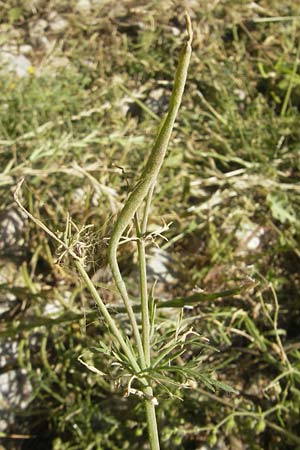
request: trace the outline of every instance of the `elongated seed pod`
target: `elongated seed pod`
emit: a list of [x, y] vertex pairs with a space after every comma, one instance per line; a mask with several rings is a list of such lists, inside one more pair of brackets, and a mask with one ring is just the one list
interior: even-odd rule
[[120, 272], [117, 260], [117, 248], [122, 235], [127, 227], [131, 222], [137, 210], [140, 206], [145, 198], [150, 188], [156, 181], [166, 154], [167, 148], [181, 102], [186, 80], [191, 54], [192, 31], [190, 18], [186, 14], [186, 20], [188, 37], [182, 50], [180, 55], [167, 115], [163, 120], [158, 134], [146, 164], [139, 180], [128, 197], [126, 202], [118, 217], [113, 229], [109, 245], [108, 256], [110, 265], [115, 283], [126, 306], [137, 342], [141, 354], [142, 348], [134, 314], [128, 296], [127, 291]]

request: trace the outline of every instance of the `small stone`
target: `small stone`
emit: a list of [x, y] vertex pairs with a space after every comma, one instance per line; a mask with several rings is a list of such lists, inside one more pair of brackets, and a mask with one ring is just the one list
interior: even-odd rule
[[47, 21], [43, 19], [39, 19], [32, 27], [30, 31], [30, 34], [33, 35], [38, 35], [43, 34], [45, 30], [48, 26], [48, 22]]
[[244, 91], [241, 89], [234, 89], [234, 91], [232, 91], [236, 94], [240, 101], [244, 101], [245, 100], [247, 95], [246, 95], [245, 91]]
[[49, 25], [47, 21], [43, 19], [40, 19], [31, 27], [30, 32], [30, 36], [32, 44], [36, 46], [46, 47], [46, 49], [50, 45], [48, 40], [46, 36], [45, 35], [45, 31], [46, 29]]
[[31, 45], [23, 44], [25, 45], [21, 45], [19, 49], [19, 52], [24, 55], [28, 55], [32, 53], [32, 49], [33, 50]]
[[[11, 261], [6, 261], [0, 269], [0, 284], [6, 285], [10, 285], [12, 284], [17, 285], [18, 283], [18, 279], [17, 281], [15, 275], [18, 269], [16, 265]], [[18, 301], [16, 295], [9, 291], [9, 289], [4, 289], [0, 291], [0, 315], [4, 314], [12, 309]], [[0, 366], [3, 365], [3, 361], [1, 361], [1, 346], [0, 348]]]
[[21, 78], [28, 76], [31, 65], [32, 66], [30, 61], [23, 55], [17, 55], [12, 62], [11, 67], [14, 71], [15, 69], [16, 74]]
[[60, 57], [55, 57], [50, 61], [50, 65], [51, 69], [56, 69], [65, 68], [69, 66], [70, 66], [70, 61], [66, 56], [62, 56]]
[[72, 193], [72, 202], [76, 203], [77, 204], [82, 204], [85, 202], [86, 194], [86, 193], [83, 188], [76, 188]]
[[169, 254], [165, 251], [159, 248], [153, 248], [151, 256], [147, 262], [147, 267], [149, 274], [149, 278], [158, 280], [165, 284], [171, 284], [177, 281], [174, 275], [174, 272], [171, 271], [171, 267], [174, 265], [172, 259]]
[[[17, 377], [21, 370], [9, 370], [1, 374], [0, 375], [0, 407], [1, 411], [0, 428], [0, 432], [7, 431], [7, 428], [14, 423], [15, 419], [12, 409], [20, 404], [20, 377]], [[18, 343], [10, 339], [5, 341], [1, 342], [0, 349], [0, 361], [1, 367], [7, 366], [17, 359], [18, 347]]]
[[147, 100], [146, 101], [146, 105], [156, 114], [160, 115], [167, 111], [168, 107], [168, 95], [166, 95], [166, 90], [163, 88], [158, 88], [151, 91]]
[[67, 29], [68, 25], [68, 21], [54, 12], [50, 14], [48, 19], [49, 21], [49, 26], [51, 31], [55, 33], [61, 33]]
[[26, 409], [30, 402], [32, 391], [32, 386], [26, 373], [22, 368], [17, 370], [10, 370], [0, 375], [0, 404], [1, 410], [0, 431], [7, 431], [8, 427], [14, 424], [16, 419], [12, 411], [15, 408]]
[[256, 224], [250, 221], [241, 222], [240, 227], [236, 232], [236, 236], [240, 244], [239, 246], [241, 250], [246, 248], [251, 251], [255, 250], [259, 247], [261, 243], [261, 239], [265, 232], [263, 228]]
[[15, 208], [11, 208], [3, 214], [0, 218], [0, 250], [6, 249], [16, 245], [22, 236], [25, 226], [25, 222], [26, 218], [25, 215]]
[[91, 4], [89, 0], [79, 0], [76, 5], [75, 9], [79, 12], [89, 12], [91, 9]]
[[175, 36], [179, 36], [181, 33], [180, 29], [176, 27], [171, 27], [172, 34]]
[[28, 11], [35, 13], [37, 13], [38, 10], [46, 6], [44, 5], [45, 1], [43, 0], [27, 0], [26, 2], [22, 2], [24, 3], [23, 7]]

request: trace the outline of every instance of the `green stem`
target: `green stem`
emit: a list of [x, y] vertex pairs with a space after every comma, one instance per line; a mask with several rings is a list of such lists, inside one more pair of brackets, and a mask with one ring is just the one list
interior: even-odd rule
[[150, 188], [147, 195], [145, 208], [144, 211], [141, 228], [140, 229], [138, 218], [136, 213], [136, 226], [137, 232], [140, 238], [137, 242], [138, 250], [138, 259], [140, 282], [141, 304], [142, 326], [142, 341], [145, 358], [146, 367], [151, 367], [151, 355], [150, 334], [148, 290], [147, 281], [146, 256], [145, 246], [145, 242], [144, 237], [147, 230], [147, 226], [150, 209], [151, 202], [155, 185], [153, 184]]
[[[159, 436], [158, 432], [157, 421], [156, 417], [155, 406], [153, 402], [149, 400], [146, 400], [145, 403], [146, 414], [150, 445], [151, 446], [151, 450], [160, 450]], [[149, 387], [145, 389], [145, 391], [150, 397], [153, 397], [153, 392], [152, 387]]]
[[136, 374], [140, 372], [140, 368], [136, 360], [135, 356], [132, 352], [130, 348], [126, 343], [116, 323], [109, 313], [94, 285], [82, 264], [79, 260], [75, 260], [75, 264], [77, 269], [85, 283], [96, 303], [108, 326], [110, 330], [118, 342], [124, 353], [128, 359], [133, 368]]
[[150, 344], [149, 321], [148, 296], [147, 281], [146, 262], [145, 243], [143, 239], [138, 241], [138, 263], [139, 267], [140, 279], [141, 307], [142, 321], [142, 340], [146, 367], [150, 367]]
[[[151, 368], [151, 354], [150, 331], [149, 315], [148, 294], [146, 260], [145, 242], [144, 238], [147, 228], [148, 219], [154, 187], [154, 183], [148, 191], [146, 202], [141, 228], [140, 228], [137, 215], [136, 216], [136, 226], [137, 232], [140, 238], [137, 242], [138, 248], [138, 258], [140, 281], [141, 304], [142, 322], [142, 339], [146, 366]], [[155, 408], [155, 404], [147, 399], [145, 401], [145, 406], [149, 436], [149, 440], [151, 445], [151, 450], [159, 450], [160, 448]], [[153, 388], [150, 386], [145, 389], [145, 393], [151, 398], [153, 397]]]

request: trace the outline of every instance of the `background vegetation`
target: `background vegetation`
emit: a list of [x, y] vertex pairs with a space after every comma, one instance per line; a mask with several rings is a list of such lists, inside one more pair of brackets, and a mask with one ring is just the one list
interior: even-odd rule
[[[14, 63], [0, 65], [0, 115], [1, 267], [0, 271], [2, 391], [1, 408], [2, 449], [80, 450], [146, 448], [146, 428], [140, 424], [144, 412], [137, 398], [122, 398], [124, 390], [114, 383], [114, 371], [108, 359], [96, 354], [95, 365], [112, 376], [110, 382], [87, 370], [77, 358], [102, 342], [109, 344], [109, 337], [94, 304], [71, 266], [57, 264], [57, 247], [43, 231], [23, 217], [12, 199], [17, 181], [24, 176], [23, 203], [52, 230], [63, 233], [68, 212], [77, 226], [94, 225], [86, 237], [89, 244], [89, 271], [107, 303], [118, 306], [106, 260], [107, 241], [115, 215], [127, 194], [128, 186], [140, 172], [156, 132], [158, 118], [166, 110], [184, 27], [182, 1], [0, 1], [0, 58], [24, 54], [25, 76], [16, 75]], [[160, 250], [153, 251], [149, 242], [149, 265], [158, 281], [154, 294], [160, 301], [195, 296], [198, 302], [183, 312], [183, 319], [208, 340], [213, 348], [203, 352], [203, 367], [213, 370], [215, 378], [232, 386], [238, 392], [229, 395], [199, 384], [188, 389], [159, 397], [158, 417], [163, 449], [199, 449], [203, 446], [221, 449], [300, 449], [300, 297], [299, 109], [300, 105], [299, 37], [300, 25], [299, 7], [295, 1], [199, 0], [186, 2], [194, 25], [194, 50], [184, 101], [152, 206], [150, 228], [154, 230], [171, 223], [163, 239], [156, 240]], [[121, 265], [134, 295], [137, 291], [136, 256], [130, 243], [122, 247]], [[159, 327], [162, 336], [177, 325], [178, 309], [159, 310]], [[187, 359], [199, 351], [191, 346]], [[209, 295], [227, 290], [227, 295]]]

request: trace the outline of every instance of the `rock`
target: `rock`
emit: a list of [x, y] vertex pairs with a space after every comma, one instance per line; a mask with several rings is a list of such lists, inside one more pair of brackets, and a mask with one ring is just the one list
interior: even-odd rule
[[172, 34], [175, 36], [179, 36], [181, 34], [181, 30], [179, 28], [175, 27], [171, 27]]
[[167, 111], [169, 102], [169, 98], [164, 88], [158, 88], [153, 90], [149, 93], [148, 99], [147, 97], [146, 101], [146, 105], [156, 114], [160, 116], [161, 115]]
[[23, 44], [25, 45], [21, 45], [19, 49], [19, 52], [24, 55], [28, 55], [32, 53], [32, 49], [33, 50], [31, 45]]
[[69, 67], [71, 66], [70, 60], [65, 56], [56, 56], [58, 57], [54, 57], [50, 60], [49, 65], [52, 71], [54, 69], [59, 69]]
[[10, 339], [5, 339], [7, 340], [0, 343], [0, 364], [3, 369], [3, 371], [0, 376], [0, 408], [1, 412], [0, 427], [0, 431], [7, 431], [7, 428], [15, 423], [15, 417], [12, 410], [15, 408], [26, 409], [31, 399], [32, 387], [30, 382], [24, 369], [13, 369], [5, 371], [5, 367], [10, 367], [17, 360], [18, 354], [18, 342]]
[[[6, 261], [0, 269], [0, 285], [7, 285], [16, 284], [15, 274], [17, 273], [17, 266], [11, 261]], [[5, 288], [0, 290], [0, 315], [1, 315], [11, 310], [18, 302], [16, 296], [8, 289], [6, 290]], [[0, 362], [1, 360], [1, 351], [0, 353]]]
[[5, 432], [9, 426], [14, 425], [15, 421], [15, 417], [11, 409], [17, 408], [22, 410], [26, 409], [31, 400], [32, 386], [24, 369], [17, 369], [5, 372], [0, 375], [0, 406], [1, 412], [0, 427], [0, 431]]
[[48, 22], [47, 21], [43, 19], [40, 19], [36, 21], [31, 28], [30, 33], [31, 35], [38, 36], [42, 35], [45, 31], [48, 26]]
[[174, 277], [174, 273], [171, 269], [171, 267], [174, 267], [174, 262], [170, 256], [167, 252], [159, 248], [153, 248], [151, 256], [147, 262], [147, 268], [148, 274], [150, 279], [157, 280], [165, 284], [171, 284], [176, 282], [177, 278]]
[[61, 16], [56, 13], [57, 12], [51, 12], [48, 17], [49, 23], [49, 27], [52, 32], [57, 33], [61, 33], [65, 31], [67, 29], [68, 25], [68, 21]]
[[45, 0], [26, 0], [26, 2], [23, 2], [22, 7], [27, 11], [32, 12], [35, 14], [37, 13], [40, 8], [41, 11], [44, 7], [45, 9]]
[[255, 250], [260, 246], [261, 242], [261, 238], [265, 232], [263, 228], [256, 224], [250, 221], [241, 221], [240, 228], [236, 232], [236, 237], [239, 242], [239, 249], [244, 250], [246, 249], [251, 251]]
[[49, 25], [47, 21], [43, 19], [39, 19], [38, 21], [34, 23], [30, 30], [30, 35], [31, 41], [34, 46], [38, 46], [47, 48], [51, 45], [49, 41], [45, 35], [46, 30]]
[[76, 188], [72, 193], [72, 203], [77, 203], [75, 204], [83, 205], [85, 201], [87, 195], [84, 189], [82, 188]]
[[76, 3], [75, 9], [79, 12], [86, 13], [90, 11], [91, 9], [91, 5], [90, 0], [78, 0], [77, 5]]
[[19, 78], [22, 78], [29, 75], [29, 70], [31, 66], [31, 64], [30, 60], [23, 55], [14, 55], [11, 53], [4, 51], [3, 50], [0, 54], [0, 60], [2, 64], [8, 72], [12, 72], [16, 73]]
[[233, 91], [236, 95], [240, 101], [244, 101], [246, 99], [247, 95], [245, 91], [241, 89], [234, 89]]
[[26, 217], [21, 211], [15, 208], [11, 208], [3, 213], [0, 217], [0, 251], [6, 251], [13, 248], [16, 244], [22, 245], [22, 235], [25, 227], [25, 223]]

